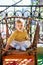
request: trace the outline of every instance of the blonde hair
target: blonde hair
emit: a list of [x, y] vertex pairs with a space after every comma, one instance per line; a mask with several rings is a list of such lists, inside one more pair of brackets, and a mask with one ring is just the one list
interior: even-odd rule
[[18, 20], [14, 23], [19, 23], [17, 24], [22, 23], [22, 21]]

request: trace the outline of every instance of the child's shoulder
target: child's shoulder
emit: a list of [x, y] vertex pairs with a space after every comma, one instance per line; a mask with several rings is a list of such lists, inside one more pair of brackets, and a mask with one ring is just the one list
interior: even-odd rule
[[17, 32], [17, 30], [15, 30], [12, 32], [13, 34]]

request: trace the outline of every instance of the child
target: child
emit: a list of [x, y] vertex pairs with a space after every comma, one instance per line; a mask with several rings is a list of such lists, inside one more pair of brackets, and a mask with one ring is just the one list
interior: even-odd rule
[[27, 33], [25, 29], [24, 28], [23, 22], [21, 20], [17, 20], [15, 23], [15, 27], [16, 29], [11, 35], [8, 39], [7, 44], [5, 48], [7, 51], [11, 45], [13, 48], [19, 49], [25, 51], [26, 51], [26, 50], [31, 44], [29, 40], [28, 34]]

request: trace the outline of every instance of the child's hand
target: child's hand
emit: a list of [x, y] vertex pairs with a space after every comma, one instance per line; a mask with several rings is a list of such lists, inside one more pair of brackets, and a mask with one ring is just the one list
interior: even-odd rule
[[2, 54], [3, 56], [5, 54], [7, 50], [5, 49], [3, 49]]

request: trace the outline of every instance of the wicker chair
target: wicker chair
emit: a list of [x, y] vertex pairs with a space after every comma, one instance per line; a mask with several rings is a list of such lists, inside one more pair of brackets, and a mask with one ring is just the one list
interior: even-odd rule
[[[19, 51], [14, 49], [13, 51], [9, 50], [8, 51], [7, 55], [8, 55], [11, 54], [9, 55], [14, 54], [25, 54], [32, 55], [30, 54], [34, 55], [35, 61], [35, 65], [37, 65], [37, 45], [39, 38], [39, 32], [40, 28], [38, 23], [37, 22], [35, 33], [33, 42], [29, 48], [25, 51], [23, 52], [24, 51]], [[7, 39], [9, 35], [8, 30], [7, 20], [5, 18], [6, 24], [6, 31], [7, 35], [6, 33]]]

